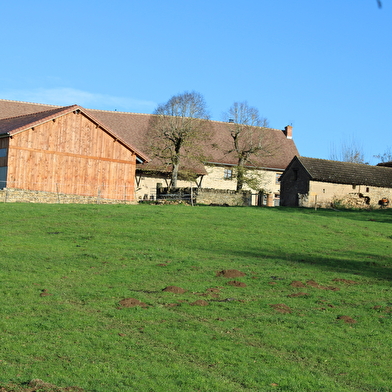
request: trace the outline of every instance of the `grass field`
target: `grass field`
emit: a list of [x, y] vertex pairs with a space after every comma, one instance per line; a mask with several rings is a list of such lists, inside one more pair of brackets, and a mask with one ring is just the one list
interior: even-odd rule
[[329, 391], [392, 391], [392, 290], [392, 210], [344, 211], [279, 208], [202, 207], [141, 205], [137, 206], [0, 204], [1, 227], [0, 242], [0, 386], [11, 391], [35, 378], [60, 387], [78, 386], [86, 391], [163, 391]]

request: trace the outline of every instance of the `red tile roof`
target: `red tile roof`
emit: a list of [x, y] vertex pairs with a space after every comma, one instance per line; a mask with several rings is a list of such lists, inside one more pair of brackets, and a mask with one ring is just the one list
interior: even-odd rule
[[71, 110], [71, 111], [79, 107], [76, 105], [72, 105], [74, 106], [63, 107], [42, 111], [34, 113], [5, 118], [0, 119], [0, 134], [8, 134], [13, 135], [27, 129], [43, 123], [52, 119], [63, 115]]
[[[96, 118], [100, 119], [103, 123], [107, 124], [126, 140], [132, 140], [133, 144], [143, 151], [146, 149], [146, 141], [145, 137], [148, 127], [149, 121], [152, 115], [121, 112], [116, 112], [88, 109]], [[263, 140], [268, 149], [268, 153], [253, 160], [251, 166], [284, 170], [295, 155], [299, 155], [297, 149], [293, 140], [287, 138], [282, 130], [267, 128], [262, 128]], [[229, 128], [230, 124], [225, 122], [211, 121], [212, 132], [213, 136], [211, 140], [205, 141], [203, 150], [207, 158], [207, 163], [227, 165], [234, 165], [238, 162], [234, 153], [226, 153], [232, 148]]]
[[52, 105], [38, 104], [18, 101], [6, 100], [0, 100], [0, 119], [28, 114], [36, 113], [37, 112], [49, 110], [55, 108], [61, 107], [56, 105]]

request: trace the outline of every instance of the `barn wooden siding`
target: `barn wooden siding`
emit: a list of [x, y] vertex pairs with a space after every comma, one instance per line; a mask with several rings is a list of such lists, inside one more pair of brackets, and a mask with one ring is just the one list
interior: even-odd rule
[[136, 160], [136, 154], [121, 143], [80, 111], [74, 111], [29, 129], [13, 135], [9, 142], [7, 187], [43, 191], [91, 196], [99, 196], [103, 198], [129, 200], [134, 200], [134, 191]]

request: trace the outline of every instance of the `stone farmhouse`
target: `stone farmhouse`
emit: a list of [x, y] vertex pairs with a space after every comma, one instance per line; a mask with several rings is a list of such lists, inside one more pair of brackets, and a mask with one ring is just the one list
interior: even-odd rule
[[[168, 186], [170, 179], [170, 167], [165, 167], [159, 162], [149, 159], [148, 154], [146, 135], [150, 119], [152, 115], [113, 111], [108, 111], [82, 108], [78, 106], [81, 114], [97, 125], [114, 139], [134, 152], [134, 160], [136, 164], [134, 178], [134, 200], [155, 199], [157, 186]], [[227, 153], [231, 148], [229, 123], [215, 121], [211, 121], [212, 133], [212, 139], [205, 142], [203, 149], [207, 160], [202, 164], [187, 166], [186, 161], [180, 171], [180, 180], [177, 186], [184, 187], [195, 186], [201, 189], [208, 189], [213, 188], [223, 191], [234, 191], [237, 183], [233, 177], [237, 157], [232, 153]], [[263, 128], [263, 141], [268, 147], [268, 153], [254, 159], [248, 168], [261, 176], [264, 195], [262, 200], [256, 194], [253, 198], [252, 204], [267, 204], [271, 206], [279, 204], [280, 190], [279, 178], [293, 157], [299, 155], [292, 136], [292, 127], [288, 126], [283, 130], [268, 128]], [[36, 114], [52, 110], [66, 110], [57, 106], [6, 100], [0, 100], [0, 121], [14, 117]], [[63, 182], [70, 182], [74, 176], [70, 170], [69, 175], [63, 177]], [[189, 173], [190, 170], [193, 174], [191, 182], [188, 175], [181, 180], [181, 173]], [[94, 144], [95, 136], [91, 134], [88, 142]], [[77, 129], [75, 124], [69, 131], [73, 133]], [[85, 179], [91, 182], [97, 187], [95, 180]], [[9, 175], [7, 186], [11, 186]], [[122, 198], [119, 190], [118, 197]], [[76, 109], [70, 109], [72, 113]], [[126, 194], [130, 195], [127, 189]]]
[[372, 208], [391, 207], [392, 195], [392, 168], [387, 166], [377, 166], [303, 157], [295, 156], [281, 176], [281, 206], [317, 207], [330, 208], [331, 206], [342, 205], [348, 207], [363, 208], [374, 207]]

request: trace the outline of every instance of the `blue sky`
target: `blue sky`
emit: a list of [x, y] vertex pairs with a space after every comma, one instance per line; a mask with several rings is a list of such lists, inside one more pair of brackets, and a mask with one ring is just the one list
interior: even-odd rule
[[2, 4], [0, 31], [2, 55], [0, 65], [0, 98], [63, 105], [77, 104], [89, 108], [149, 113], [176, 93], [194, 90], [204, 95], [213, 120], [222, 120], [222, 114], [236, 101], [246, 101], [268, 119], [271, 127], [280, 129], [293, 124], [293, 136], [301, 155], [329, 159], [332, 149], [353, 140], [363, 150], [366, 159], [373, 164], [379, 162], [372, 156], [384, 152], [391, 146], [392, 82], [392, 0], [382, 0], [383, 8], [378, 8], [376, 0], [208, 0], [120, 0], [104, 1], [82, 0], [76, 1], [14, 0]]

